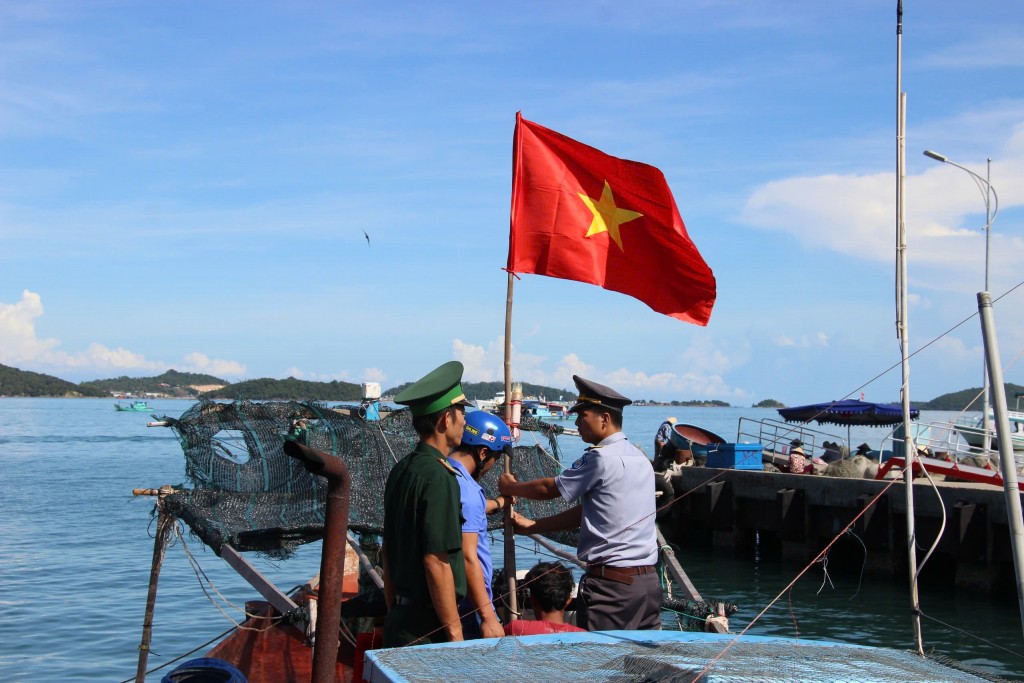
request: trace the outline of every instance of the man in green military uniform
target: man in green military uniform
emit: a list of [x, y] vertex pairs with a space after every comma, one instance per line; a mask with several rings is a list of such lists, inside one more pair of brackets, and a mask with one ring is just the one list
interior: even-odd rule
[[394, 401], [410, 407], [419, 441], [415, 449], [393, 467], [387, 479], [384, 498], [384, 568], [385, 598], [389, 608], [383, 635], [384, 647], [395, 647], [409, 644], [463, 640], [457, 602], [465, 596], [467, 587], [462, 550], [462, 522], [457, 472], [447, 461], [447, 456], [463, 439], [466, 400], [461, 387], [462, 364], [454, 360], [439, 367], [398, 394]]

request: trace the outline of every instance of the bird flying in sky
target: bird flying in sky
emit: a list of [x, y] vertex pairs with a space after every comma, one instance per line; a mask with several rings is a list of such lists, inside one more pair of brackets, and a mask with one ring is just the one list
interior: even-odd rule
[[369, 247], [370, 244], [370, 238], [368, 234], [367, 234], [364, 229], [363, 233]]

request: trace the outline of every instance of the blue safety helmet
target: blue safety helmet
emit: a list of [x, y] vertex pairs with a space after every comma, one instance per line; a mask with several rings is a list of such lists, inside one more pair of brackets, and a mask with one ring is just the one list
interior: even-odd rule
[[490, 450], [499, 452], [512, 445], [511, 433], [507, 425], [498, 417], [484, 410], [478, 410], [466, 413], [464, 433], [462, 439], [462, 444], [473, 446], [487, 446]]

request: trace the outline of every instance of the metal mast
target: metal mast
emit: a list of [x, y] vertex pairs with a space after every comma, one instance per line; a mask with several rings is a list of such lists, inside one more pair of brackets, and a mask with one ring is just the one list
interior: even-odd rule
[[907, 316], [908, 312], [908, 283], [906, 269], [906, 237], [904, 217], [906, 95], [902, 88], [902, 0], [897, 1], [897, 143], [896, 213], [897, 241], [897, 330], [902, 360], [901, 398], [903, 417], [903, 448], [905, 456], [904, 483], [906, 500], [907, 549], [912, 621], [915, 647], [920, 655], [924, 655], [923, 648], [917, 581], [916, 535], [914, 513], [913, 467], [916, 457], [916, 451], [910, 431], [909, 349]]

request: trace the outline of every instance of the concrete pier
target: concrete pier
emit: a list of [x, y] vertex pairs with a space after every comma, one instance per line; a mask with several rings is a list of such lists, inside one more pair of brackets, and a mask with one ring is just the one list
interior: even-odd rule
[[[863, 508], [871, 506], [829, 550], [829, 570], [854, 572], [895, 581], [906, 581], [907, 552], [905, 484], [898, 482], [693, 467], [685, 469], [672, 480], [676, 497], [682, 496], [659, 521], [666, 538], [682, 547], [730, 549], [737, 557], [804, 565], [812, 560]], [[916, 480], [914, 502], [919, 563], [938, 534], [942, 533], [940, 544], [920, 574], [922, 585], [943, 586], [995, 595], [1016, 591], [1003, 489], [983, 484], [944, 482], [935, 477], [939, 496], [923, 477]], [[944, 531], [942, 525], [943, 510], [946, 517]]]

